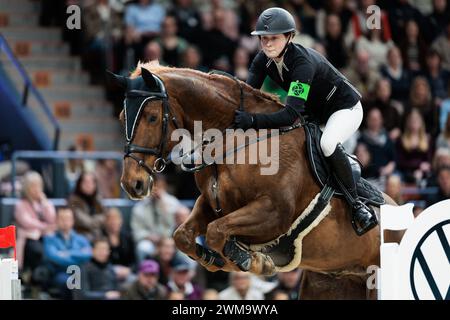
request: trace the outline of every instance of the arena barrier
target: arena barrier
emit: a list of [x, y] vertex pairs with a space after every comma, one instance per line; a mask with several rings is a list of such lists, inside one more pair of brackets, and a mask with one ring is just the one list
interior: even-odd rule
[[0, 248], [5, 248], [14, 247], [14, 258], [0, 259], [0, 300], [21, 300], [21, 281], [18, 276], [18, 263], [16, 259], [15, 226], [9, 226], [5, 228], [0, 228]]
[[[450, 200], [444, 200], [429, 207], [415, 218], [413, 214], [413, 204], [407, 204], [400, 206], [383, 205], [381, 209], [380, 228], [381, 235], [380, 258], [380, 268], [377, 274], [378, 299], [383, 300], [450, 300]], [[406, 230], [400, 243], [384, 243], [384, 230]]]

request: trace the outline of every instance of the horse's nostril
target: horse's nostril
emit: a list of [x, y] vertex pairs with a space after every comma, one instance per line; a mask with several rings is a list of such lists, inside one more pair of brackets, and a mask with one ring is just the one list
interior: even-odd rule
[[138, 194], [142, 194], [143, 188], [143, 182], [141, 180], [137, 180], [135, 184], [135, 190]]

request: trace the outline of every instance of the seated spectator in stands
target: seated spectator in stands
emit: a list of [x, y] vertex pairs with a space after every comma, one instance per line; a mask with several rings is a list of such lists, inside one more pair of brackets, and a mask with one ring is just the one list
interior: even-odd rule
[[177, 22], [178, 28], [178, 32], [179, 36], [183, 38], [192, 43], [198, 43], [199, 39], [202, 35], [202, 20], [198, 8], [194, 4], [192, 0], [174, 0], [170, 9], [169, 14], [175, 16]]
[[99, 159], [97, 163], [95, 170], [96, 180], [97, 178], [97, 184], [99, 195], [103, 198], [120, 198], [120, 192], [121, 194], [120, 185], [120, 174], [117, 160], [109, 159]]
[[197, 47], [191, 45], [186, 48], [186, 49], [182, 55], [181, 62], [181, 67], [185, 68], [189, 68], [195, 70], [204, 71], [202, 72], [207, 72], [208, 70], [206, 67], [201, 64], [202, 58], [201, 54]]
[[186, 300], [183, 292], [177, 291], [172, 291], [168, 293], [168, 297], [167, 300]]
[[229, 276], [230, 282], [230, 286], [224, 290], [219, 293], [219, 299], [222, 300], [264, 300], [264, 296], [262, 292], [251, 287], [251, 278], [249, 273], [243, 272], [232, 272]]
[[148, 41], [152, 40], [160, 34], [161, 30], [161, 25], [166, 14], [164, 7], [155, 1], [151, 0], [139, 0], [138, 3], [127, 5], [124, 20], [125, 18], [126, 29], [125, 40], [126, 44], [132, 46], [135, 51], [135, 60], [141, 59], [144, 47]]
[[218, 291], [214, 289], [208, 288], [203, 293], [202, 300], [219, 300], [219, 295]]
[[103, 238], [96, 238], [93, 243], [92, 256], [91, 260], [83, 265], [81, 269], [81, 288], [74, 291], [74, 299], [93, 300], [115, 300], [120, 299], [119, 285], [117, 279], [113, 266], [109, 262], [110, 248], [107, 239]]
[[123, 282], [129, 280], [132, 275], [132, 270], [134, 267], [136, 261], [135, 256], [135, 249], [134, 242], [130, 234], [129, 234], [122, 228], [123, 222], [122, 215], [119, 209], [112, 207], [107, 210], [105, 214], [105, 220], [103, 228], [103, 236], [108, 240], [111, 251], [109, 261], [114, 267], [115, 272], [119, 280]]
[[155, 40], [161, 45], [162, 51], [162, 60], [169, 66], [180, 67], [181, 63], [181, 56], [187, 48], [188, 44], [186, 40], [178, 36], [177, 33], [178, 28], [177, 26], [177, 22], [174, 16], [169, 15], [165, 17], [165, 18], [162, 24], [162, 29], [161, 36]]
[[447, 118], [444, 130], [440, 133], [437, 139], [436, 144], [436, 148], [445, 148], [450, 150], [450, 113], [447, 117]]
[[101, 227], [103, 223], [105, 210], [100, 201], [100, 196], [99, 198], [96, 179], [94, 173], [89, 172], [85, 172], [80, 175], [74, 191], [68, 198], [68, 205], [74, 210], [75, 220], [75, 230], [80, 233], [88, 237], [90, 241], [101, 234]]
[[57, 211], [57, 229], [55, 233], [44, 237], [44, 259], [46, 268], [49, 270], [49, 287], [59, 289], [59, 294], [62, 299], [71, 299], [72, 295], [67, 286], [67, 281], [70, 275], [67, 271], [68, 267], [74, 265], [80, 266], [89, 261], [92, 255], [92, 251], [91, 246], [87, 238], [75, 232], [73, 228], [74, 224], [74, 215], [71, 207], [59, 207]]
[[189, 216], [191, 212], [192, 211], [188, 208], [184, 206], [181, 206], [176, 210], [175, 215], [175, 224], [174, 231], [182, 224], [186, 221]]
[[[327, 19], [331, 16], [336, 16], [339, 20], [339, 28], [342, 29], [342, 32], [345, 33], [349, 25], [350, 20], [352, 17], [352, 11], [350, 11], [345, 2], [341, 0], [329, 0], [320, 4], [318, 9], [315, 14], [315, 31], [318, 38], [324, 38], [327, 32], [327, 28], [330, 26], [327, 26]], [[306, 1], [311, 5], [312, 5], [312, 1]]]
[[403, 62], [401, 56], [400, 50], [395, 45], [388, 50], [387, 59], [387, 64], [383, 65], [380, 70], [382, 76], [388, 79], [391, 84], [392, 92], [392, 99], [402, 102], [404, 102], [408, 97], [411, 80], [411, 76], [408, 70], [403, 68]]
[[289, 295], [286, 291], [282, 290], [275, 290], [277, 291], [273, 292], [271, 300], [291, 300], [289, 299]]
[[361, 142], [357, 142], [359, 143], [356, 145], [354, 153], [356, 157], [357, 157], [361, 164], [361, 176], [366, 179], [377, 177], [377, 172], [376, 168], [372, 167], [371, 164], [371, 156], [369, 151], [367, 145]]
[[172, 261], [171, 267], [171, 272], [169, 280], [167, 286], [169, 292], [179, 292], [183, 293], [185, 300], [201, 300], [203, 293], [203, 289], [199, 285], [195, 284], [191, 281], [195, 273], [195, 272], [191, 265], [181, 258], [177, 258]]
[[393, 39], [397, 43], [401, 42], [401, 41], [405, 36], [405, 27], [407, 20], [412, 19], [417, 21], [421, 27], [425, 27], [423, 22], [424, 18], [418, 9], [408, 0], [394, 0], [389, 2], [389, 18]]
[[326, 51], [329, 53], [328, 58], [329, 60], [336, 68], [341, 69], [347, 66], [348, 60], [348, 53], [344, 43], [344, 36], [341, 21], [338, 15], [333, 14], [329, 14], [326, 18], [326, 33], [323, 41]]
[[345, 75], [351, 83], [355, 86], [365, 99], [370, 99], [370, 95], [373, 93], [377, 82], [380, 78], [380, 75], [378, 71], [370, 66], [369, 61], [371, 60], [371, 56], [369, 52], [364, 49], [360, 49], [355, 52], [355, 57], [349, 67], [344, 70]]
[[389, 133], [389, 136], [392, 141], [394, 141], [400, 136], [401, 132], [402, 120], [401, 116], [403, 113], [403, 106], [399, 103], [391, 99], [391, 83], [386, 79], [382, 78], [378, 80], [378, 81], [375, 87], [374, 95], [375, 99], [368, 103], [369, 106], [379, 108], [382, 114], [384, 126]]
[[442, 66], [445, 70], [450, 71], [450, 19], [448, 15], [447, 16], [446, 28], [445, 31], [433, 42], [432, 47], [440, 56], [442, 60]]
[[427, 132], [431, 135], [432, 138], [436, 138], [439, 132], [439, 110], [437, 106], [433, 103], [432, 98], [430, 87], [427, 80], [423, 76], [418, 76], [413, 80], [410, 92], [408, 105], [407, 110], [411, 110], [414, 108], [418, 109], [424, 120]]
[[367, 114], [366, 129], [363, 130], [359, 141], [366, 145], [369, 152], [371, 161], [369, 166], [370, 170], [368, 172], [373, 173], [367, 178], [376, 178], [385, 177], [393, 173], [395, 169], [395, 148], [386, 131], [383, 126], [383, 119], [380, 110], [376, 108], [372, 108]]
[[444, 70], [441, 65], [441, 60], [440, 56], [436, 51], [432, 49], [428, 51], [426, 58], [426, 70], [425, 74], [430, 86], [434, 104], [439, 107], [444, 99], [449, 97], [450, 71]]
[[300, 287], [302, 270], [297, 268], [289, 272], [284, 272], [278, 273], [278, 283], [273, 290], [272, 290], [265, 295], [265, 300], [275, 300], [274, 294], [280, 291], [286, 292], [289, 300], [298, 300]]
[[419, 27], [416, 21], [411, 19], [406, 22], [405, 31], [407, 36], [401, 41], [400, 48], [401, 52], [403, 61], [406, 69], [407, 69], [413, 74], [417, 74], [424, 68], [425, 64], [426, 44], [420, 32]]
[[[68, 186], [68, 191], [69, 189], [71, 193], [75, 188], [76, 184], [76, 182], [81, 174], [84, 170], [84, 164], [82, 159], [67, 159], [66, 165], [65, 168], [65, 174]], [[73, 152], [77, 151], [81, 151], [82, 150], [77, 150], [76, 146], [73, 145], [69, 147], [67, 151]]]
[[399, 205], [403, 205], [404, 201], [402, 193], [403, 184], [400, 176], [396, 174], [392, 174], [386, 179], [385, 190], [384, 192], [389, 196]]
[[165, 177], [157, 174], [151, 196], [137, 203], [132, 209], [131, 224], [132, 235], [137, 246], [137, 255], [139, 261], [143, 261], [146, 256], [155, 254], [155, 246], [163, 236], [167, 237], [171, 237], [174, 229], [174, 215], [176, 211], [181, 205], [178, 199], [171, 195], [166, 191], [167, 185]]
[[[312, 48], [316, 42], [314, 38], [312, 37], [307, 33], [302, 31], [302, 21], [298, 16], [297, 14], [293, 14], [294, 19], [295, 19], [297, 30], [292, 41], [294, 43], [302, 45], [303, 47]], [[289, 12], [293, 13], [292, 11]]]
[[153, 256], [158, 263], [160, 267], [159, 280], [160, 283], [166, 285], [170, 276], [172, 267], [173, 261], [178, 258], [174, 240], [170, 237], [162, 237], [157, 245], [157, 250]]
[[[384, 64], [389, 48], [395, 45], [386, 33], [384, 29], [373, 28], [368, 30], [367, 29], [367, 34], [365, 37], [364, 35], [359, 37], [355, 44], [355, 50], [357, 51], [363, 49], [370, 53], [371, 58], [369, 62], [370, 67], [377, 71]], [[366, 21], [365, 19], [362, 21]]]
[[238, 47], [235, 52], [233, 58], [233, 70], [232, 74], [236, 76], [239, 79], [244, 81], [246, 80], [248, 76], [249, 62], [249, 55], [245, 48], [239, 47]]
[[122, 299], [127, 300], [163, 300], [167, 299], [167, 289], [162, 285], [158, 283], [159, 271], [159, 266], [157, 262], [153, 260], [145, 260], [140, 263], [138, 271], [138, 279], [133, 282], [122, 294]]
[[450, 6], [448, 0], [433, 0], [433, 11], [427, 18], [430, 25], [429, 30], [430, 28], [430, 34], [432, 40], [436, 39], [442, 32], [445, 32], [446, 25], [450, 14]]
[[103, 71], [108, 68], [114, 67], [108, 63], [108, 55], [118, 54], [118, 48], [122, 40], [124, 26], [122, 20], [121, 14], [110, 5], [108, 0], [96, 0], [84, 7], [83, 6], [82, 27], [85, 45], [84, 44], [83, 61], [86, 68], [90, 73], [93, 83], [101, 83], [104, 78]]
[[449, 166], [450, 168], [450, 149], [448, 148], [442, 148], [442, 147], [437, 149], [434, 155], [432, 166], [434, 172], [437, 172], [439, 168], [443, 167], [444, 166]]
[[405, 127], [402, 135], [396, 144], [397, 168], [404, 176], [405, 183], [415, 183], [419, 184], [423, 179], [427, 177], [431, 169], [431, 163], [433, 152], [433, 147], [429, 136], [426, 134], [425, 127], [421, 114], [415, 108], [406, 115], [405, 122]]
[[439, 187], [437, 194], [431, 195], [428, 197], [427, 202], [427, 207], [428, 207], [438, 202], [445, 200], [450, 199], [450, 167], [441, 167], [437, 173], [437, 177], [438, 189]]
[[154, 41], [150, 41], [145, 45], [143, 55], [143, 61], [149, 61], [158, 60], [160, 65], [166, 65], [166, 63], [163, 59], [163, 51], [160, 44], [155, 40]]
[[14, 211], [14, 217], [17, 228], [17, 258], [20, 270], [33, 270], [41, 263], [43, 251], [43, 247], [41, 237], [54, 231], [56, 226], [55, 225], [56, 214], [54, 205], [48, 200], [44, 192], [44, 187], [42, 178], [40, 174], [34, 171], [30, 171], [24, 175], [22, 185], [22, 199], [16, 203]]

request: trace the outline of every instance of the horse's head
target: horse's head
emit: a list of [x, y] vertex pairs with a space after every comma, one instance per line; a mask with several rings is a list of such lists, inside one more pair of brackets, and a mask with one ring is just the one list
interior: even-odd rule
[[[153, 185], [153, 175], [163, 171], [168, 161], [165, 157], [170, 153], [169, 138], [171, 133], [177, 125], [175, 118], [171, 112], [168, 95], [164, 83], [159, 77], [142, 67], [140, 77], [130, 78], [108, 73], [110, 80], [114, 82], [126, 90], [123, 110], [120, 117], [125, 129], [126, 144], [124, 151], [124, 161], [121, 179], [121, 185], [131, 198], [140, 199], [149, 195]], [[173, 121], [174, 126], [170, 126]]]

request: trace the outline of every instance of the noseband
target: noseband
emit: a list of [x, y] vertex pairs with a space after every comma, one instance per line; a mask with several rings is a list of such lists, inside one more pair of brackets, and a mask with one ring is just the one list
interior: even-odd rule
[[[161, 140], [157, 148], [149, 148], [136, 145], [132, 143], [134, 136], [128, 137], [124, 150], [124, 160], [128, 157], [136, 161], [138, 165], [146, 171], [150, 175], [162, 172], [170, 161], [170, 155], [165, 159], [163, 155], [165, 150], [167, 139], [167, 135], [170, 113], [170, 106], [166, 89], [162, 80], [158, 76], [153, 75], [159, 86], [161, 92], [151, 92], [140, 90], [131, 90], [126, 93], [126, 98], [145, 98], [141, 105], [141, 109], [149, 101], [161, 100], [163, 111]], [[133, 154], [139, 154], [156, 156], [158, 158], [154, 161], [153, 168], [151, 168], [146, 164], [144, 159], [136, 156]], [[178, 130], [178, 125], [175, 116], [171, 119]]]

